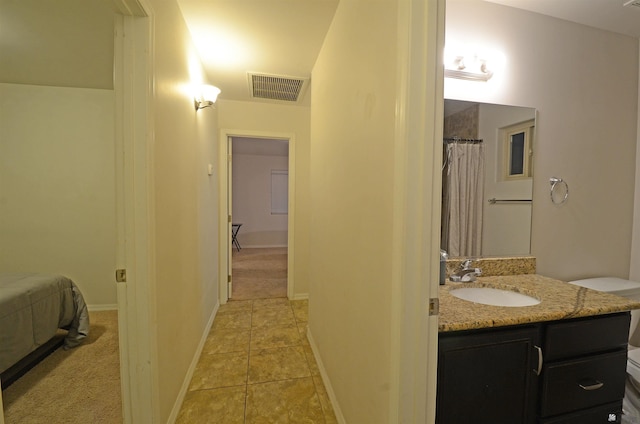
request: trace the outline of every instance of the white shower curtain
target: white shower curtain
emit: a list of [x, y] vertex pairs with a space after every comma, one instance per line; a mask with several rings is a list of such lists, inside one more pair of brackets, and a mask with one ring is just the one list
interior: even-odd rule
[[484, 162], [483, 147], [482, 143], [455, 142], [445, 145], [446, 165], [443, 176], [446, 180], [444, 187], [445, 192], [443, 198], [446, 203], [443, 208], [443, 226], [442, 231], [446, 233], [445, 240], [447, 240], [444, 248], [448, 252], [450, 257], [476, 257], [481, 255], [482, 239], [482, 231]]

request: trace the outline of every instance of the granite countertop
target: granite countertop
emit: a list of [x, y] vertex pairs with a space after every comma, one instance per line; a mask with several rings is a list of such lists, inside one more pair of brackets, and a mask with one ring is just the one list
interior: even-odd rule
[[[640, 302], [610, 294], [600, 292], [535, 274], [479, 277], [474, 283], [456, 283], [448, 281], [439, 288], [439, 332], [459, 331], [557, 320], [606, 314], [636, 309], [640, 309]], [[537, 298], [542, 302], [534, 306], [518, 307], [503, 307], [480, 304], [456, 298], [448, 292], [454, 288], [469, 287], [482, 287], [482, 286], [512, 290]]]

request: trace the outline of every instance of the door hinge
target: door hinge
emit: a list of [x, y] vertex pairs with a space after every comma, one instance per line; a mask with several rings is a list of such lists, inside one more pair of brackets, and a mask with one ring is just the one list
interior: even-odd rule
[[116, 282], [126, 282], [126, 269], [117, 269], [115, 272]]
[[228, 277], [227, 282], [230, 283], [231, 283], [231, 275], [228, 275]]
[[437, 298], [432, 298], [430, 299], [429, 300], [429, 316], [434, 316], [439, 315], [439, 299]]
[[232, 222], [232, 218], [231, 215], [228, 215], [228, 223], [231, 223]]

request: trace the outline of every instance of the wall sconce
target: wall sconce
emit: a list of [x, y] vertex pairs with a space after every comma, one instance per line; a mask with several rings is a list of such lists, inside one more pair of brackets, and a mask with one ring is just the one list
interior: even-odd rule
[[202, 85], [200, 88], [199, 96], [196, 96], [194, 100], [195, 108], [197, 112], [197, 110], [212, 106], [216, 101], [217, 97], [221, 91], [220, 89], [212, 85]]
[[474, 55], [475, 56], [456, 56], [447, 63], [445, 63], [445, 77], [469, 80], [478, 81], [488, 81], [494, 73], [488, 69], [486, 60]]

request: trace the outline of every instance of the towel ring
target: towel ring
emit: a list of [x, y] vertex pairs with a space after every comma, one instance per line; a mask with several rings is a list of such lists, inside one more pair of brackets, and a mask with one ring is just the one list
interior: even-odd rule
[[[552, 203], [557, 204], [561, 204], [565, 203], [568, 198], [569, 192], [568, 184], [561, 178], [551, 177], [549, 181], [551, 185], [550, 192], [550, 196]], [[554, 192], [557, 187], [560, 184], [564, 186], [564, 195], [561, 201], [557, 201], [554, 197]]]

